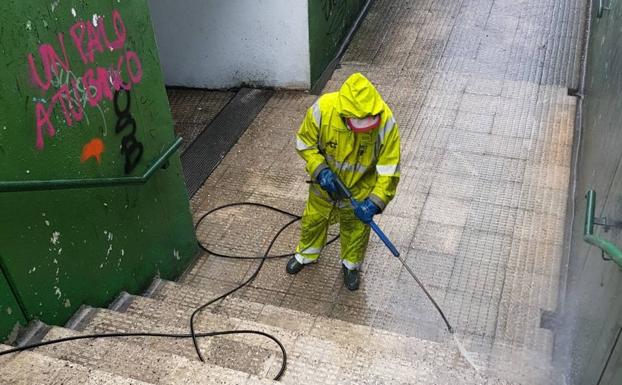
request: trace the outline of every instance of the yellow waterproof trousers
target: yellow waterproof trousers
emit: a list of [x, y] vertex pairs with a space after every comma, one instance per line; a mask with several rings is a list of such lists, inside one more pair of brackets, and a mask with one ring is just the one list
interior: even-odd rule
[[334, 202], [328, 201], [317, 195], [315, 190], [320, 188], [312, 184], [309, 190], [309, 195], [302, 219], [301, 237], [296, 250], [296, 258], [300, 263], [305, 264], [316, 262], [327, 241], [327, 233], [329, 225], [339, 222], [340, 226], [341, 259], [343, 264], [349, 269], [359, 269], [363, 261], [370, 236], [370, 227], [359, 220], [355, 215], [352, 206], [346, 201]]

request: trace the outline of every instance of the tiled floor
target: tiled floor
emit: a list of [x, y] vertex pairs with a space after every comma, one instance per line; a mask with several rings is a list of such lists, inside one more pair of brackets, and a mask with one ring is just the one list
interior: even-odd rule
[[[497, 372], [511, 373], [528, 383], [538, 383], [538, 368], [549, 363], [552, 347], [553, 332], [540, 328], [541, 312], [555, 310], [558, 292], [576, 100], [566, 93], [577, 84], [585, 0], [485, 0], [411, 1], [377, 0], [324, 91], [334, 91], [353, 72], [360, 71], [373, 81], [396, 115], [402, 139], [402, 177], [397, 196], [378, 221], [438, 301], [481, 366]], [[321, 262], [293, 277], [285, 273], [283, 260], [269, 262], [251, 288], [236, 294], [243, 298], [384, 329], [411, 336], [451, 343], [438, 315], [418, 287], [373, 235], [365, 262], [362, 288], [354, 294], [344, 289], [340, 275], [337, 244], [325, 248]], [[240, 201], [260, 202], [302, 214], [307, 192], [305, 167], [295, 152], [294, 133], [315, 96], [295, 92], [277, 92], [191, 202], [196, 216], [219, 205]], [[231, 254], [261, 255], [273, 233], [289, 218], [246, 206], [213, 215], [199, 230], [199, 238], [214, 249]], [[226, 287], [249, 276], [256, 263], [205, 257], [185, 279], [189, 285], [207, 278]], [[290, 229], [282, 236], [273, 253], [291, 252], [297, 241], [297, 229]]]

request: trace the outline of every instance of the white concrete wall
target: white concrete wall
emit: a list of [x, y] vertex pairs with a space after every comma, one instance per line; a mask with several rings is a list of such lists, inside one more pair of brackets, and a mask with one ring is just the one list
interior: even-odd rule
[[263, 86], [307, 89], [310, 85], [310, 71], [307, 0], [148, 0], [166, 84], [171, 85], [206, 88], [227, 88], [247, 84]]

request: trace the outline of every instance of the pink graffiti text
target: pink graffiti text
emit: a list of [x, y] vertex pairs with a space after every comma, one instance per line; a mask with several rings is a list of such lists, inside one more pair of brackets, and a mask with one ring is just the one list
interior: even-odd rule
[[95, 24], [90, 21], [78, 21], [69, 30], [73, 44], [79, 55], [83, 65], [91, 65], [95, 63], [96, 53], [103, 53], [107, 50], [112, 51], [124, 50], [108, 68], [97, 66], [86, 69], [81, 77], [73, 76], [73, 79], [62, 82], [63, 73], [72, 73], [70, 61], [68, 57], [64, 34], [60, 32], [57, 36], [60, 53], [50, 44], [42, 44], [38, 49], [40, 63], [42, 67], [42, 76], [38, 70], [33, 53], [29, 54], [27, 58], [33, 84], [41, 90], [44, 96], [52, 92], [49, 102], [41, 98], [35, 104], [36, 136], [36, 148], [40, 150], [44, 149], [44, 133], [51, 137], [57, 132], [51, 120], [55, 108], [59, 104], [67, 127], [84, 120], [86, 103], [79, 103], [85, 99], [90, 107], [98, 107], [103, 100], [111, 101], [115, 91], [124, 90], [129, 91], [132, 86], [141, 82], [143, 75], [142, 64], [136, 52], [124, 49], [127, 36], [125, 25], [119, 12], [115, 10], [112, 13], [112, 23], [114, 31], [114, 39], [110, 39], [105, 28], [104, 19], [100, 16]]

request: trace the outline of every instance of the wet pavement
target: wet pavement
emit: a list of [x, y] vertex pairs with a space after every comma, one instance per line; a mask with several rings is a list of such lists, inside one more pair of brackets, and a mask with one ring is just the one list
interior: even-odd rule
[[[325, 89], [333, 91], [352, 73], [360, 70], [376, 84], [397, 116], [402, 140], [402, 177], [397, 196], [377, 220], [445, 311], [468, 351], [466, 360], [422, 291], [377, 238], [372, 237], [364, 264], [361, 290], [351, 293], [344, 288], [340, 270], [338, 241], [324, 249], [320, 262], [292, 276], [285, 273], [285, 259], [269, 260], [253, 284], [210, 306], [195, 318], [196, 331], [256, 330], [275, 335], [287, 349], [288, 367], [279, 383], [316, 385], [405, 384], [432, 385], [563, 385], [562, 376], [552, 367], [553, 331], [541, 327], [556, 308], [563, 279], [564, 225], [571, 172], [575, 107], [575, 99], [566, 94], [577, 85], [585, 0], [481, 0], [413, 1], [377, 0]], [[283, 357], [279, 347], [263, 337], [244, 332], [199, 340], [206, 362], [197, 361], [193, 345], [187, 340], [154, 338], [90, 339], [77, 343], [50, 345], [35, 351], [0, 357], [0, 384], [130, 384], [210, 384], [269, 385], [281, 367]], [[218, 205], [247, 201], [270, 205], [298, 214], [303, 213], [308, 187], [303, 163], [295, 151], [295, 131], [316, 97], [303, 92], [276, 92], [190, 202], [196, 220]], [[108, 309], [81, 307], [64, 329], [35, 322], [23, 337], [50, 339], [95, 333], [142, 332], [188, 333], [188, 322], [195, 309], [251, 277], [258, 262], [202, 255], [177, 283], [156, 279], [143, 297], [122, 293]], [[262, 256], [278, 229], [292, 218], [260, 207], [236, 206], [214, 213], [198, 226], [198, 238], [212, 251], [231, 255]], [[234, 93], [169, 89], [176, 130], [192, 143], [231, 99]], [[274, 255], [293, 252], [300, 231], [295, 225], [284, 232], [270, 253]], [[241, 91], [236, 97], [248, 100]]]
[[[481, 367], [503, 377], [519, 380], [526, 384], [557, 383], [549, 368], [553, 342], [553, 331], [541, 328], [541, 314], [556, 311], [562, 266], [564, 220], [569, 187], [576, 98], [568, 96], [568, 89], [577, 88], [585, 5], [583, 0], [378, 1], [372, 7], [324, 92], [334, 91], [352, 72], [362, 71], [377, 87], [395, 113], [402, 139], [402, 177], [397, 196], [378, 221], [435, 297]], [[327, 317], [450, 345], [449, 338], [437, 313], [418, 287], [374, 235], [364, 264], [362, 288], [351, 294], [343, 286], [338, 258], [338, 243], [325, 248], [320, 262], [292, 277], [284, 272], [284, 260], [268, 262], [252, 287], [235, 294], [241, 299], [300, 311], [313, 317]], [[223, 204], [242, 201], [263, 202], [301, 215], [308, 192], [304, 165], [295, 152], [295, 131], [316, 97], [301, 92], [277, 92], [192, 200], [195, 217]], [[225, 253], [260, 256], [273, 235], [289, 218], [260, 209], [247, 207], [229, 209], [211, 217], [199, 230], [199, 238], [212, 249]], [[223, 260], [205, 255], [181, 282], [218, 291], [249, 277], [257, 262]], [[279, 239], [274, 254], [291, 252], [297, 241], [298, 229], [290, 229]]]

